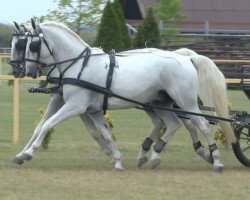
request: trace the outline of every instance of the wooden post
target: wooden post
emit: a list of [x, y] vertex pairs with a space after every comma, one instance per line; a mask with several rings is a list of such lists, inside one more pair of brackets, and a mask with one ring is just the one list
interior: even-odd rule
[[14, 144], [18, 144], [19, 140], [19, 79], [14, 79], [13, 96], [13, 142]]

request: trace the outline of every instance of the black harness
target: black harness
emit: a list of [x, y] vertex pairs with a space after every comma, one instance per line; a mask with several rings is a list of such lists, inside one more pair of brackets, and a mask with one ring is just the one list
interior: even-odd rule
[[[80, 79], [84, 69], [88, 62], [91, 55], [91, 51], [88, 47], [83, 50], [77, 57], [70, 59], [58, 62], [47, 64], [39, 60], [40, 58], [41, 44], [43, 41], [52, 56], [52, 52], [49, 47], [48, 43], [44, 37], [41, 29], [38, 25], [37, 34], [28, 34], [28, 36], [33, 38], [38, 36], [39, 40], [37, 41], [32, 41], [29, 46], [30, 51], [38, 54], [37, 59], [31, 59], [25, 58], [25, 61], [33, 62], [39, 65], [43, 68], [53, 67], [49, 72], [46, 79], [45, 83], [42, 87], [36, 88], [38, 87], [29, 88], [29, 92], [33, 93], [37, 92], [42, 93], [49, 93], [56, 92], [61, 86], [65, 84], [69, 84], [78, 86], [86, 88], [104, 94], [103, 105], [103, 113], [106, 114], [108, 98], [110, 96], [109, 92], [111, 87], [113, 74], [115, 65], [116, 65], [115, 60], [115, 52], [116, 51], [112, 50], [109, 55], [110, 61], [109, 70], [107, 75], [106, 84], [106, 88], [100, 87], [95, 87], [94, 84], [89, 83]], [[72, 78], [63, 78], [65, 72], [81, 58], [85, 58], [83, 60], [82, 66], [80, 70], [76, 79]], [[50, 75], [57, 65], [61, 64], [71, 62], [64, 70], [57, 79], [50, 77]], [[54, 87], [48, 88], [46, 87], [48, 83], [58, 84], [59, 85]], [[105, 55], [103, 54], [94, 54], [97, 55]]]
[[[115, 51], [113, 50], [112, 49], [109, 55], [110, 60], [110, 64], [108, 73], [106, 81], [106, 90], [109, 91], [111, 87], [113, 74], [115, 65], [116, 65], [115, 60]], [[103, 106], [102, 111], [103, 109], [103, 113], [105, 116], [107, 108], [108, 97], [109, 97], [108, 93], [105, 93], [104, 95]]]
[[[34, 87], [27, 90], [31, 93], [47, 93], [45, 94], [53, 93], [57, 93], [62, 94], [61, 90], [59, 90], [63, 85], [68, 84], [78, 86], [94, 91], [98, 93], [104, 94], [103, 105], [103, 113], [106, 114], [108, 98], [112, 96], [113, 96], [113, 94], [110, 89], [111, 87], [113, 74], [115, 65], [116, 65], [115, 60], [115, 51], [113, 50], [111, 51], [109, 56], [110, 58], [110, 63], [106, 81], [106, 88], [91, 83], [80, 79], [80, 78], [85, 67], [86, 66], [91, 55], [91, 52], [89, 48], [86, 48], [78, 57], [65, 61], [60, 62], [60, 64], [63, 63], [72, 61], [68, 66], [60, 75], [60, 77], [50, 77], [51, 72], [55, 69], [55, 65], [59, 63], [55, 63], [47, 65], [48, 64], [43, 63], [43, 66], [49, 67], [48, 66], [54, 65], [54, 66], [50, 71], [48, 75], [44, 85], [40, 87]], [[78, 74], [77, 78], [63, 78], [64, 73], [79, 59], [82, 58], [83, 56], [84, 58], [81, 69]], [[48, 83], [58, 84], [58, 86], [56, 86], [49, 88], [46, 87]], [[37, 60], [33, 62], [37, 62]], [[38, 61], [39, 63], [40, 65], [40, 61]]]

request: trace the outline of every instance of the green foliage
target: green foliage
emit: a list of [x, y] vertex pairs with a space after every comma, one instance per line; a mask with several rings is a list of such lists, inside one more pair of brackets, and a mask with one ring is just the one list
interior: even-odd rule
[[[106, 122], [107, 120], [108, 128], [112, 131], [114, 127], [114, 120], [112, 119], [110, 114], [106, 114], [104, 115]], [[116, 141], [116, 137], [117, 138], [115, 133], [113, 131], [112, 133], [112, 137], [114, 141]]]
[[46, 150], [49, 148], [49, 143], [52, 138], [52, 136], [50, 136], [54, 133], [54, 129], [51, 129], [46, 135], [43, 141], [42, 142], [42, 147], [45, 151]]
[[13, 31], [11, 26], [3, 24], [0, 24], [0, 47], [10, 47], [10, 43], [12, 36]]
[[137, 33], [137, 34], [134, 40], [134, 47], [136, 48], [145, 47], [145, 43], [147, 47], [159, 47], [160, 43], [160, 31], [153, 13], [153, 9], [151, 8], [149, 8], [146, 16], [142, 24], [138, 26]]
[[[227, 145], [227, 141], [225, 135], [219, 126], [218, 126], [215, 132], [214, 133], [214, 138], [217, 143], [221, 143], [222, 144]], [[231, 101], [228, 101], [228, 109], [232, 109], [232, 105], [233, 106]]]
[[227, 144], [227, 142], [225, 136], [223, 132], [219, 127], [215, 132], [214, 134], [214, 138], [217, 143], [226, 144]]
[[162, 34], [169, 35], [173, 35], [178, 33], [178, 31], [170, 30], [172, 29], [176, 26], [172, 23], [169, 23], [169, 22], [177, 20], [181, 20], [185, 19], [185, 15], [182, 11], [181, 5], [181, 1], [179, 0], [156, 0], [160, 5], [159, 7], [155, 7], [154, 10], [156, 15], [158, 19], [162, 20], [164, 22], [163, 27], [167, 29], [163, 31], [162, 30]]
[[156, 14], [159, 19], [168, 21], [173, 20], [181, 20], [185, 18], [185, 16], [183, 12], [182, 13], [181, 2], [180, 0], [155, 0], [161, 5], [158, 7], [154, 8], [154, 10]]
[[123, 45], [122, 38], [122, 36], [120, 27], [120, 19], [119, 21], [113, 5], [109, 1], [104, 9], [97, 37], [95, 42], [95, 46], [101, 46], [105, 52], [109, 51], [112, 49], [121, 50]]
[[72, 29], [79, 33], [81, 24], [92, 25], [96, 25], [99, 21], [100, 17], [102, 13], [102, 5], [104, 5], [105, 4], [107, 0], [87, 0], [89, 1], [81, 0], [54, 0], [54, 2], [58, 2], [58, 7], [57, 9], [50, 12], [47, 16], [43, 16], [43, 19], [54, 20], [65, 23], [66, 24]]
[[119, 0], [114, 0], [113, 7], [114, 5], [114, 10], [116, 13], [118, 19], [120, 23], [119, 25], [120, 25], [121, 34], [122, 40], [122, 50], [129, 49], [131, 46], [131, 40], [128, 32], [128, 28], [127, 28], [124, 14], [122, 10], [121, 5]]
[[[14, 80], [8, 80], [7, 85], [9, 86], [13, 86], [14, 84]], [[10, 73], [9, 71], [8, 75], [12, 75], [11, 71]]]

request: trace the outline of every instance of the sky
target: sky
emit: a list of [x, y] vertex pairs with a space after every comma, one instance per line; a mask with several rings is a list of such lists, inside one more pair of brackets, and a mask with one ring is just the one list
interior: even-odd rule
[[0, 3], [0, 23], [11, 24], [13, 24], [13, 20], [14, 21], [18, 23], [23, 23], [29, 21], [30, 21], [31, 18], [35, 16], [40, 17], [40, 16], [45, 15], [49, 13], [49, 10], [55, 10], [57, 7], [57, 3], [54, 3], [53, 0], [1, 0]]

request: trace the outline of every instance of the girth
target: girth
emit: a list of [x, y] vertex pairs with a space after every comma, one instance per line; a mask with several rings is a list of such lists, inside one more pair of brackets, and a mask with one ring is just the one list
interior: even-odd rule
[[[110, 64], [108, 73], [106, 81], [106, 90], [109, 91], [111, 86], [112, 82], [113, 73], [115, 65], [115, 50], [112, 49], [110, 52], [109, 56], [110, 60]], [[103, 113], [105, 116], [107, 108], [108, 97], [109, 97], [108, 93], [106, 93], [104, 94], [103, 107]]]

